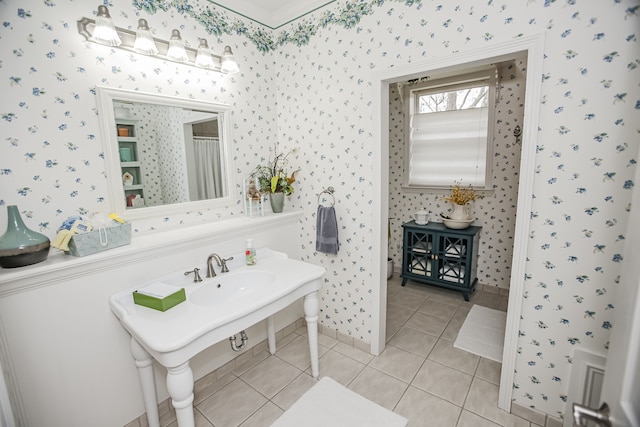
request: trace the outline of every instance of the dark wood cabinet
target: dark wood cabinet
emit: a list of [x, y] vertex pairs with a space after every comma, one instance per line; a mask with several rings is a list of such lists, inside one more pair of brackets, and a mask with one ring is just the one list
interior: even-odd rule
[[460, 230], [447, 228], [443, 223], [429, 223], [425, 225], [419, 225], [413, 221], [403, 224], [403, 238], [402, 287], [409, 280], [430, 285], [433, 285], [462, 292], [465, 300], [469, 301], [469, 294], [474, 291], [477, 283], [477, 258], [479, 235], [482, 227], [472, 226]]

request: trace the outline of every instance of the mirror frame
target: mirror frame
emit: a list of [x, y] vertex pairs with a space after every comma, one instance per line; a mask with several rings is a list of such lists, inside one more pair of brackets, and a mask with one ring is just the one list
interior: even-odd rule
[[[190, 99], [101, 86], [96, 85], [96, 95], [104, 155], [111, 212], [116, 212], [127, 220], [150, 218], [169, 215], [182, 214], [196, 210], [205, 210], [230, 206], [235, 203], [233, 196], [235, 187], [230, 150], [231, 132], [231, 112], [230, 105], [194, 99]], [[135, 102], [216, 112], [223, 118], [221, 144], [222, 174], [226, 179], [226, 195], [220, 198], [131, 209], [126, 209], [125, 196], [120, 169], [119, 154], [117, 144], [117, 132], [115, 122], [114, 101]]]

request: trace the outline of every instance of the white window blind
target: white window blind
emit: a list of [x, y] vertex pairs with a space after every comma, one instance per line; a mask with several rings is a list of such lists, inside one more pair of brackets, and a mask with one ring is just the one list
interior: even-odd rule
[[454, 181], [461, 181], [466, 185], [477, 187], [485, 187], [487, 145], [488, 123], [488, 107], [415, 114], [412, 115], [410, 124], [409, 171], [408, 184], [415, 186], [451, 186]]

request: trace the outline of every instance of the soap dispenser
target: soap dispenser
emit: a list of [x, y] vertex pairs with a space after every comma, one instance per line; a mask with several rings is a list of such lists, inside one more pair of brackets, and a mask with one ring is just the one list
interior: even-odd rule
[[247, 239], [246, 244], [245, 259], [246, 257], [246, 265], [250, 266], [256, 264], [256, 253], [253, 242], [253, 239]]

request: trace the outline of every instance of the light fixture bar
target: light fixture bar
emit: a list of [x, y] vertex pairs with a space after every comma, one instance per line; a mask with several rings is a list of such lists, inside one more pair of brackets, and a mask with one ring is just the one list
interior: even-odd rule
[[[197, 68], [206, 69], [224, 73], [221, 69], [221, 56], [215, 54], [211, 54], [213, 61], [213, 68], [196, 67], [195, 63], [197, 55], [197, 49], [184, 46], [188, 57], [188, 62], [180, 62], [167, 57], [167, 53], [169, 48], [169, 42], [161, 39], [153, 38], [154, 40], [158, 49], [158, 53], [154, 55], [144, 55], [154, 57], [181, 64], [193, 66]], [[118, 46], [110, 46], [116, 48], [139, 54], [134, 50], [134, 46], [136, 38], [136, 31], [115, 27], [116, 31], [121, 39], [121, 44]], [[84, 17], [77, 21], [78, 32], [88, 41], [94, 42], [92, 37], [95, 27], [95, 20]]]

